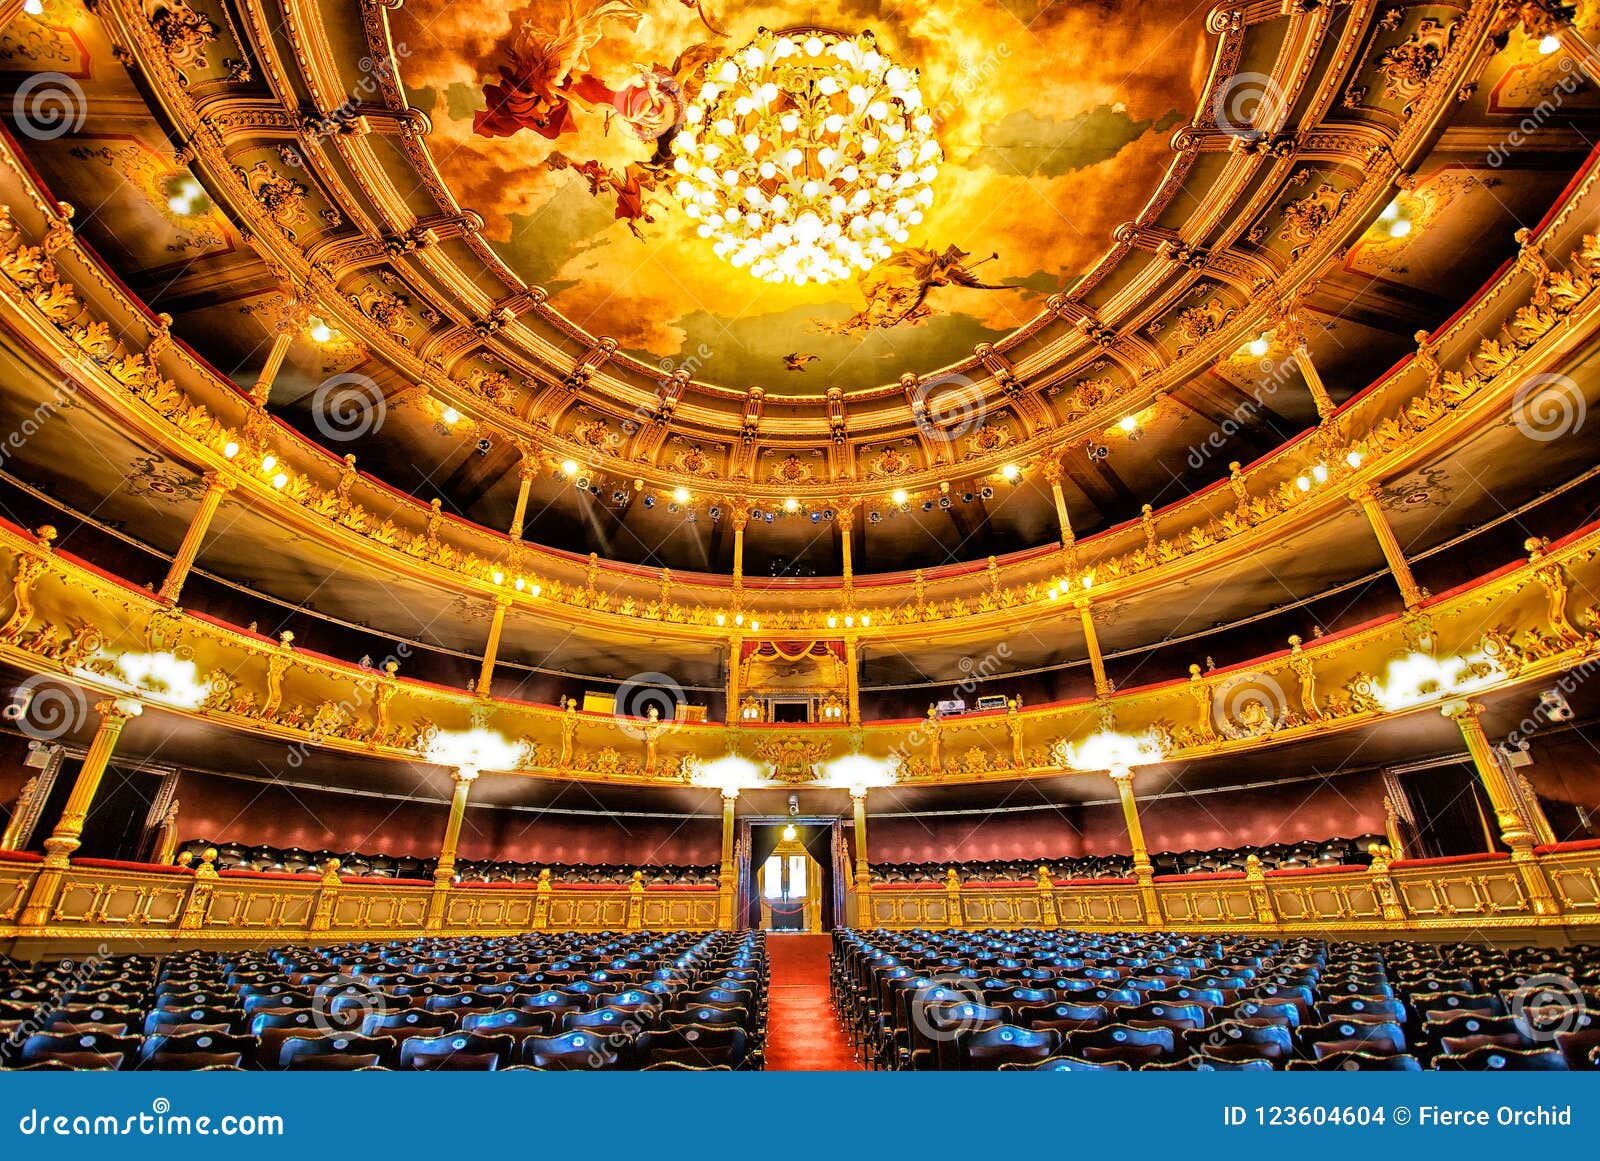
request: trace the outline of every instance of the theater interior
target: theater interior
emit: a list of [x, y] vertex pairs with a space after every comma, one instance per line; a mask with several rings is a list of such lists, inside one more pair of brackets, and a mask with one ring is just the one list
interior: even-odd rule
[[1600, 1066], [1600, 428], [1600, 0], [1093, 0], [754, 0], [0, 0], [0, 1070], [1593, 1071]]

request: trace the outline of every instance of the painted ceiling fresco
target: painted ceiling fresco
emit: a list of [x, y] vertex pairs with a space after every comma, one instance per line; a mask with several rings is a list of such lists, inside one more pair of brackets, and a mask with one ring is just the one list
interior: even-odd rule
[[[486, 218], [485, 236], [522, 278], [551, 292], [550, 304], [585, 330], [666, 371], [683, 366], [702, 382], [806, 394], [891, 384], [905, 371], [928, 373], [1021, 326], [1103, 252], [1116, 225], [1138, 214], [1170, 160], [1170, 134], [1193, 116], [1214, 47], [1204, 29], [1205, 5], [1186, 0], [949, 0], [734, 4], [727, 0], [542, 0], [518, 7], [410, 0], [393, 15], [393, 34], [409, 99], [433, 119], [430, 151], [460, 203]], [[742, 50], [763, 29], [824, 29], [850, 36], [869, 30], [886, 58], [920, 74], [917, 83], [943, 157], [924, 213], [889, 257], [847, 279], [803, 285], [762, 281], [718, 258], [673, 193], [672, 135], [721, 56]]]

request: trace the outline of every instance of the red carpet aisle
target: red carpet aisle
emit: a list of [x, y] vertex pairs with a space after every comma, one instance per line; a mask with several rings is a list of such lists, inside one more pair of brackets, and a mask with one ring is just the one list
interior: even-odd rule
[[824, 934], [767, 934], [767, 946], [770, 969], [769, 1014], [766, 1067], [775, 1071], [860, 1070], [829, 1000], [829, 958], [832, 937]]

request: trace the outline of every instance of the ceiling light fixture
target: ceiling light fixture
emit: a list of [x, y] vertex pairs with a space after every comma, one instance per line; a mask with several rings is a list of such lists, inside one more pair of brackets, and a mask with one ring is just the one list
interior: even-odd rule
[[1561, 46], [1559, 38], [1552, 34], [1543, 37], [1539, 42], [1538, 49], [1541, 55], [1551, 55], [1558, 51]]
[[685, 487], [680, 486], [675, 489], [673, 493], [673, 497], [674, 501], [680, 504], [688, 503], [690, 496], [689, 490]]
[[674, 141], [677, 198], [718, 257], [766, 281], [801, 285], [841, 281], [891, 255], [891, 244], [904, 244], [932, 201], [931, 184], [944, 157], [918, 87], [919, 75], [881, 54], [871, 33], [855, 35], [817, 29], [761, 33], [744, 47], [707, 66], [706, 80]]

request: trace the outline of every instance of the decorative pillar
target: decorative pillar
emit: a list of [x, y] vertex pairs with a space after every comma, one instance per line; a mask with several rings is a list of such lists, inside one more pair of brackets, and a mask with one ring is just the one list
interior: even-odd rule
[[740, 707], [740, 671], [743, 639], [741, 633], [735, 633], [731, 636], [729, 645], [728, 678], [725, 715], [725, 723], [734, 726], [741, 724]]
[[496, 597], [494, 611], [476, 686], [477, 696], [485, 697], [489, 695], [495, 662], [504, 626], [506, 614], [512, 599], [510, 593], [504, 593]]
[[858, 643], [854, 633], [848, 633], [844, 640], [847, 689], [847, 720], [850, 727], [859, 727], [861, 723]]
[[101, 719], [65, 806], [52, 834], [45, 842], [47, 866], [63, 868], [69, 865], [70, 855], [78, 848], [86, 818], [120, 734], [128, 721], [142, 713], [142, 704], [135, 699], [120, 698], [101, 701], [95, 708]]
[[24, 0], [0, 0], [0, 28], [5, 28], [15, 19], [23, 13], [24, 7]]
[[47, 923], [73, 852], [78, 849], [85, 821], [118, 739], [127, 721], [142, 713], [142, 704], [135, 699], [107, 699], [95, 705], [100, 721], [61, 815], [52, 834], [44, 843], [46, 852], [42, 866], [19, 918], [19, 927], [38, 927]]
[[[40, 771], [25, 783], [13, 805], [10, 819], [0, 840], [0, 850], [23, 850], [28, 846], [44, 806], [49, 798], [65, 758], [65, 749], [58, 744], [36, 741], [30, 741], [28, 765]], [[42, 761], [33, 756], [42, 751], [46, 754]]]
[[314, 905], [310, 928], [311, 932], [325, 932], [331, 929], [334, 912], [337, 902], [341, 885], [338, 872], [342, 861], [331, 857], [325, 865], [319, 881], [319, 891]]
[[1350, 498], [1361, 506], [1370, 524], [1392, 574], [1401, 592], [1405, 605], [1409, 609], [1417, 606], [1424, 600], [1421, 591], [1414, 579], [1412, 572], [1378, 499], [1376, 489], [1370, 482], [1359, 486], [1350, 492]]
[[532, 483], [538, 474], [539, 468], [535, 452], [530, 448], [525, 448], [519, 470], [519, 487], [508, 535], [515, 540], [520, 540], [523, 535], [526, 514]]
[[632, 933], [643, 930], [643, 907], [645, 890], [642, 871], [635, 869], [630, 879], [625, 920], [625, 931]]
[[535, 931], [548, 930], [551, 899], [553, 892], [550, 868], [540, 868], [536, 885], [534, 914], [532, 926]]
[[836, 522], [841, 532], [841, 559], [843, 596], [845, 608], [850, 609], [854, 607], [853, 568], [853, 548], [854, 500], [850, 497], [840, 498], [836, 518]]
[[1406, 914], [1391, 874], [1391, 862], [1395, 852], [1384, 844], [1369, 844], [1368, 852], [1371, 857], [1368, 872], [1374, 894], [1379, 903], [1386, 925], [1406, 925]]
[[1280, 314], [1277, 321], [1277, 333], [1280, 340], [1290, 349], [1313, 400], [1320, 421], [1326, 421], [1336, 408], [1310, 356], [1302, 318], [1292, 310]]
[[207, 487], [199, 506], [170, 565], [158, 592], [159, 599], [169, 604], [175, 604], [206, 536], [212, 521], [225, 495], [235, 487], [234, 480], [215, 472], [210, 472], [204, 477]]
[[270, 398], [271, 390], [295, 336], [305, 322], [304, 310], [298, 300], [291, 297], [285, 305], [275, 327], [275, 336], [264, 366], [250, 392], [250, 400], [258, 406], [265, 407]]
[[1133, 788], [1133, 770], [1126, 766], [1114, 768], [1109, 772], [1117, 788], [1131, 848], [1134, 873], [1142, 900], [1146, 923], [1159, 926], [1161, 914], [1153, 883], [1153, 870], [1142, 829]]
[[1385, 833], [1390, 850], [1395, 858], [1405, 858], [1404, 846], [1398, 810], [1393, 799], [1386, 794], [1383, 801], [1385, 816]]
[[947, 907], [947, 922], [949, 927], [959, 929], [965, 926], [961, 895], [961, 883], [955, 867], [949, 867], [947, 871], [945, 884]]
[[736, 873], [734, 854], [735, 810], [739, 792], [737, 788], [723, 788], [721, 792], [722, 798], [722, 818], [718, 897], [718, 930], [734, 930], [734, 912]]
[[1258, 855], [1250, 854], [1246, 860], [1245, 875], [1257, 923], [1271, 927], [1277, 925], [1277, 916], [1272, 902], [1270, 889], [1265, 878], [1265, 870]]
[[1040, 921], [1043, 926], [1054, 927], [1059, 925], [1059, 919], [1054, 892], [1054, 882], [1047, 865], [1041, 864], [1038, 869], [1036, 881], [1036, 889], [1039, 897]]
[[872, 924], [872, 918], [870, 866], [867, 851], [866, 788], [852, 789], [853, 822], [856, 853], [854, 874], [857, 905], [857, 925], [865, 929]]
[[733, 506], [730, 518], [734, 534], [733, 555], [733, 575], [732, 584], [736, 595], [735, 604], [736, 608], [743, 604], [740, 598], [743, 588], [744, 537], [749, 517], [748, 505], [741, 499], [732, 500]]
[[1111, 692], [1111, 687], [1107, 677], [1092, 614], [1091, 602], [1086, 598], [1080, 598], [1074, 603], [1079, 612], [1089, 658], [1093, 673], [1096, 698], [1106, 698]]
[[1559, 911], [1554, 897], [1533, 853], [1536, 837], [1518, 807], [1518, 796], [1497, 757], [1481, 723], [1482, 705], [1465, 700], [1449, 703], [1442, 707], [1443, 714], [1455, 721], [1462, 734], [1480, 780], [1485, 789], [1496, 818], [1501, 840], [1511, 851], [1513, 861], [1521, 872], [1531, 904], [1536, 915], [1558, 915]]
[[[194, 868], [195, 877], [179, 921], [179, 930], [196, 930], [204, 926], [210, 915], [210, 906], [219, 878], [214, 864], [218, 854], [217, 848], [209, 847], [202, 852], [199, 865]], [[192, 860], [192, 855], [186, 851], [179, 856], [178, 865], [188, 865]]]
[[1060, 461], [1053, 458], [1046, 461], [1043, 467], [1043, 476], [1050, 485], [1057, 516], [1062, 549], [1071, 553], [1075, 545], [1075, 536], [1072, 529], [1062, 487], [1063, 469]]
[[434, 875], [434, 889], [430, 899], [426, 923], [427, 930], [438, 930], [443, 926], [445, 907], [453, 879], [458, 847], [471, 787], [480, 772], [470, 767], [460, 767], [453, 772], [454, 785], [447, 824]]

